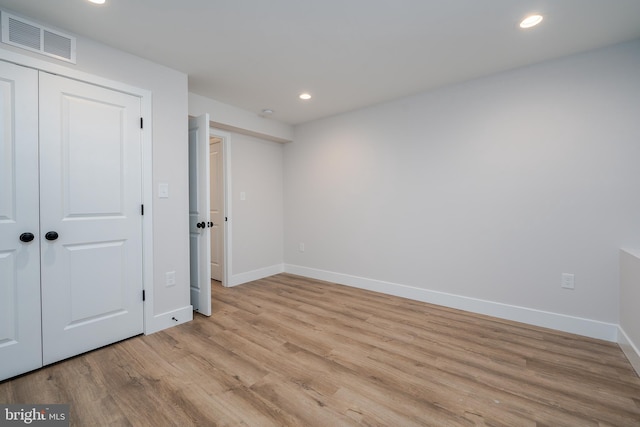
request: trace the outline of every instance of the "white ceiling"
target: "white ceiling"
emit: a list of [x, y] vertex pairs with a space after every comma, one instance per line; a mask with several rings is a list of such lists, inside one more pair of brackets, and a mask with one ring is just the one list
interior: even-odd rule
[[[83, 0], [0, 0], [0, 7], [48, 25], [96, 40], [189, 74], [189, 91], [257, 113], [266, 108], [274, 109], [273, 119], [292, 124], [296, 124], [465, 80], [619, 42], [640, 38], [640, 0], [147, 0], [107, 0], [107, 5], [95, 6]], [[519, 20], [534, 11], [546, 17], [540, 26], [525, 31], [518, 28]], [[303, 102], [297, 97], [303, 90], [312, 93], [313, 100]]]

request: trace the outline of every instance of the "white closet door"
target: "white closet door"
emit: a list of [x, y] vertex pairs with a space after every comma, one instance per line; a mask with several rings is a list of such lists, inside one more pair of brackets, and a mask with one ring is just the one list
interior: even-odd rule
[[43, 352], [44, 363], [48, 364], [143, 332], [142, 269], [141, 164], [141, 103], [138, 97], [45, 73], [40, 73], [40, 145], [41, 261]]
[[40, 280], [38, 176], [38, 103], [37, 71], [0, 61], [0, 381], [42, 366], [40, 303]]

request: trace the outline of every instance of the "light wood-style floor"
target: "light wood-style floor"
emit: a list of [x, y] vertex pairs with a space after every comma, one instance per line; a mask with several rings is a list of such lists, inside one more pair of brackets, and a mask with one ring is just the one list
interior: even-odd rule
[[0, 403], [71, 403], [72, 426], [124, 425], [147, 426], [281, 426], [285, 425], [316, 426], [369, 425], [394, 426], [640, 426], [640, 381], [618, 346], [614, 344], [294, 276], [282, 274], [233, 288], [213, 288], [213, 317], [196, 316], [194, 321], [153, 335], [136, 337], [77, 357], [0, 384]]

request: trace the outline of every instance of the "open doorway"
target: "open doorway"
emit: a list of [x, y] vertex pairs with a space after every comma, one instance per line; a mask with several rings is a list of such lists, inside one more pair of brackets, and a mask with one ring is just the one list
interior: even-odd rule
[[195, 311], [207, 316], [212, 315], [211, 300], [212, 276], [223, 286], [228, 286], [228, 275], [230, 263], [230, 217], [229, 189], [230, 184], [229, 151], [230, 138], [229, 134], [210, 128], [209, 114], [189, 118], [189, 202], [190, 244], [190, 282], [191, 304]]
[[211, 252], [211, 280], [218, 282], [223, 286], [228, 286], [228, 273], [230, 264], [230, 249], [229, 204], [228, 197], [230, 185], [229, 162], [229, 157], [230, 134], [211, 127], [209, 138], [209, 147], [210, 211], [209, 215], [211, 223]]
[[209, 149], [210, 183], [209, 187], [210, 191], [210, 213], [209, 211], [211, 237], [210, 242], [211, 248], [210, 253], [211, 257], [210, 261], [211, 267], [211, 279], [221, 283], [224, 270], [224, 180], [223, 149], [222, 138], [210, 134]]

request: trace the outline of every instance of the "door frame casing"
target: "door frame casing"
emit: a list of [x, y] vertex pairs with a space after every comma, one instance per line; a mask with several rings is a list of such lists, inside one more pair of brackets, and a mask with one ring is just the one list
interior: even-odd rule
[[153, 219], [153, 169], [152, 146], [152, 92], [147, 90], [66, 67], [0, 48], [0, 60], [41, 71], [60, 75], [60, 76], [103, 87], [129, 94], [140, 98], [141, 104], [141, 115], [143, 119], [142, 138], [142, 202], [144, 206], [144, 215], [142, 215], [142, 256], [143, 290], [145, 297], [143, 304], [143, 331], [147, 334], [163, 329], [164, 320], [155, 318], [153, 307]]

